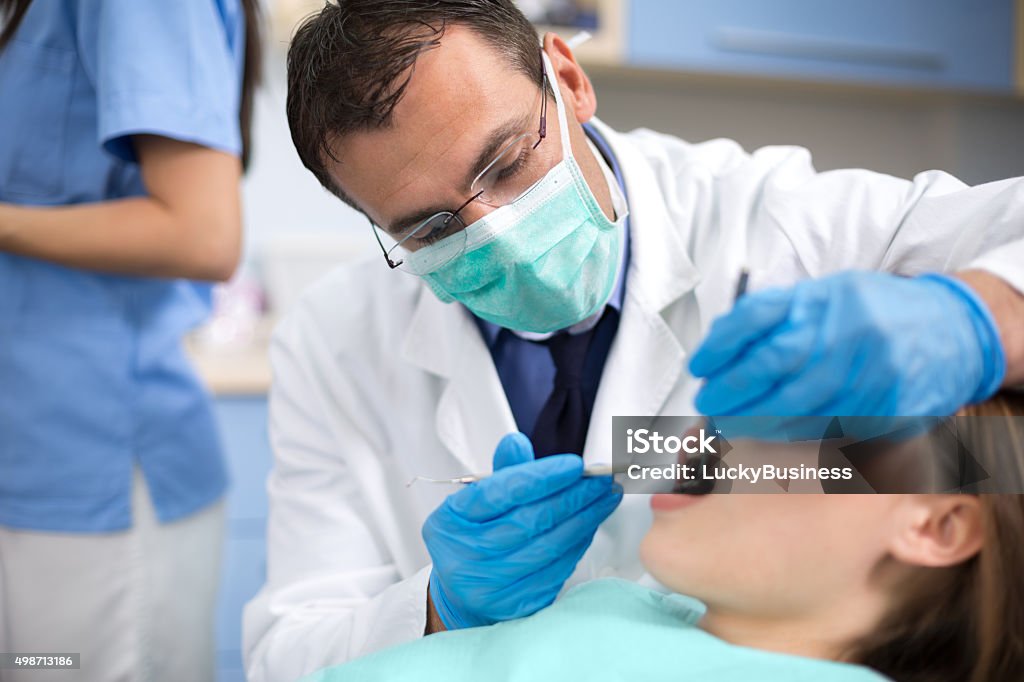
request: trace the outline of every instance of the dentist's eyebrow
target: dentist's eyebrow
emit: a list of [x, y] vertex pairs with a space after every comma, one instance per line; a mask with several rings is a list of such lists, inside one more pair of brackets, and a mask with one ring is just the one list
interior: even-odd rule
[[[529, 112], [516, 119], [509, 120], [495, 128], [487, 137], [484, 145], [463, 181], [463, 189], [468, 190], [474, 179], [494, 160], [496, 156], [512, 138], [527, 132], [527, 126], [533, 113]], [[434, 205], [434, 206], [415, 210], [391, 222], [384, 230], [394, 236], [402, 235], [423, 221], [438, 213], [446, 211], [452, 211], [458, 206], [444, 205]]]
[[465, 178], [464, 184], [467, 190], [475, 178], [493, 161], [497, 155], [512, 138], [527, 132], [527, 126], [533, 115], [531, 111], [514, 120], [508, 121], [493, 130], [487, 139], [486, 143], [479, 153], [476, 160]]

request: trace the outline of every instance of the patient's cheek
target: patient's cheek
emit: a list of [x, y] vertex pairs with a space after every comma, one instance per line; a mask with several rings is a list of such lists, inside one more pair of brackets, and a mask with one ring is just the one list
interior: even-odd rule
[[664, 519], [656, 519], [642, 542], [640, 548], [640, 558], [647, 571], [661, 583], [675, 591], [684, 591], [686, 581], [686, 562], [685, 553], [694, 551], [692, 547], [687, 551], [686, 540], [670, 522]]
[[640, 546], [640, 558], [643, 565], [650, 574], [660, 581], [664, 583], [662, 576], [660, 575], [663, 563], [663, 551], [662, 543], [659, 542], [658, 532], [653, 527], [644, 537]]

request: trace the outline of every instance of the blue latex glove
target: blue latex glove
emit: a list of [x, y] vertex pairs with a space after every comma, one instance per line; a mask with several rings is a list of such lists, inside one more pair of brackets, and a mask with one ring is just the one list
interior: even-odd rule
[[911, 279], [881, 273], [851, 272], [799, 283], [795, 287], [753, 293], [739, 300], [732, 311], [715, 321], [710, 332], [689, 363], [692, 374], [708, 379], [696, 399], [697, 410], [706, 415], [740, 415], [939, 416], [952, 414], [963, 405], [985, 399], [999, 389], [1006, 371], [1006, 362], [996, 325], [983, 302], [961, 281], [941, 275], [927, 275]]
[[524, 434], [516, 433], [504, 437], [494, 452], [494, 474], [449, 496], [427, 519], [421, 532], [434, 564], [428, 587], [433, 605], [447, 629], [484, 625], [528, 615], [551, 603], [590, 544], [599, 525], [619, 505], [622, 489], [608, 477], [582, 478], [583, 460], [577, 455], [555, 455], [535, 460], [532, 444]]

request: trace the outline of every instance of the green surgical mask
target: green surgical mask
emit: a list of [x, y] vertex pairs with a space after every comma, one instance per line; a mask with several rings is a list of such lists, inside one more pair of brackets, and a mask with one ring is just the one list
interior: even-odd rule
[[[622, 249], [625, 213], [612, 222], [605, 216], [572, 154], [564, 105], [557, 84], [554, 88], [564, 158], [518, 199], [489, 213], [465, 229], [465, 250], [460, 256], [431, 272], [425, 265], [433, 257], [429, 246], [408, 256], [428, 273], [422, 276], [442, 302], [459, 301], [480, 318], [509, 329], [543, 334], [567, 328], [595, 314], [607, 303], [616, 280]], [[557, 83], [546, 54], [542, 56], [551, 83]]]

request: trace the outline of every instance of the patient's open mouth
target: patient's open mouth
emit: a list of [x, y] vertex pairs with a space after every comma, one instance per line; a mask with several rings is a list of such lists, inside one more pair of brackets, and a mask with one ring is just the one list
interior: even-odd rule
[[716, 481], [712, 478], [706, 478], [702, 475], [705, 469], [704, 465], [708, 463], [706, 458], [700, 455], [688, 456], [680, 454], [679, 463], [689, 466], [696, 475], [692, 478], [677, 480], [672, 488], [671, 493], [679, 495], [703, 495], [710, 494], [714, 489]]
[[672, 511], [685, 508], [700, 501], [702, 496], [697, 495], [670, 493], [658, 493], [651, 496], [650, 504], [653, 511]]

